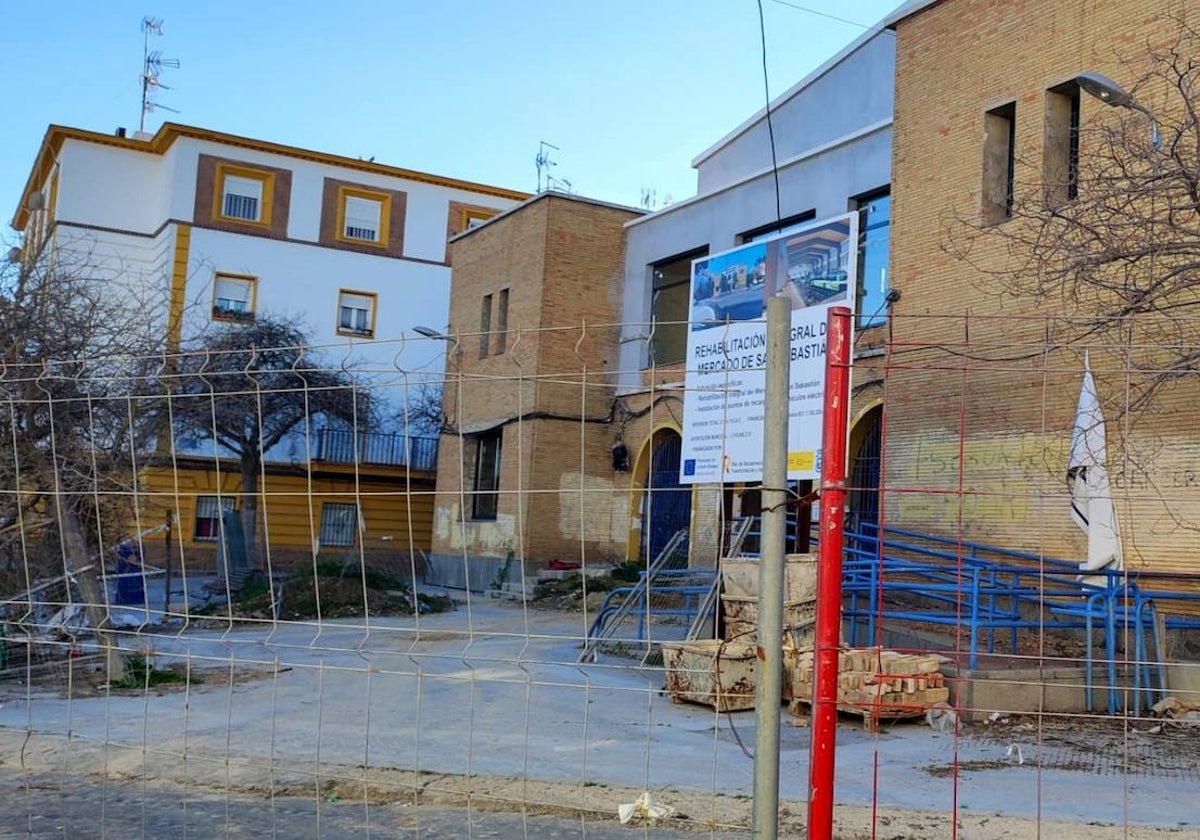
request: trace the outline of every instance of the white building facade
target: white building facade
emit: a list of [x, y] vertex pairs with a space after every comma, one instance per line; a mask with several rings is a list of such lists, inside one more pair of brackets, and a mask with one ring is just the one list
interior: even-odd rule
[[94, 279], [125, 282], [146, 292], [145, 300], [159, 305], [168, 347], [177, 346], [211, 321], [248, 321], [261, 314], [297, 319], [326, 357], [353, 357], [372, 369], [423, 369], [440, 364], [445, 347], [434, 341], [404, 341], [416, 324], [441, 329], [447, 323], [450, 286], [446, 239], [528, 197], [525, 193], [168, 122], [153, 135], [127, 137], [56, 126], [49, 127], [12, 223], [29, 249], [52, 248]]

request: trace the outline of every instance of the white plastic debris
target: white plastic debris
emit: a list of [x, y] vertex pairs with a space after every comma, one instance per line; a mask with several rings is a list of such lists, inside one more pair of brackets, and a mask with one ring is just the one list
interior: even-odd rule
[[1002, 716], [1000, 712], [992, 712], [988, 717], [988, 722], [993, 724], [999, 722]]
[[927, 723], [938, 733], [946, 733], [957, 732], [958, 726], [958, 715], [951, 707], [943, 703], [939, 703], [930, 707], [926, 713]]
[[1015, 757], [1017, 765], [1023, 765], [1024, 761], [1023, 754], [1020, 745], [1012, 742], [1009, 746], [1006, 752], [1006, 758], [1011, 759]]
[[618, 816], [622, 824], [627, 824], [634, 819], [654, 821], [671, 817], [675, 814], [675, 808], [670, 806], [655, 802], [648, 791], [645, 791], [632, 803], [618, 805]]

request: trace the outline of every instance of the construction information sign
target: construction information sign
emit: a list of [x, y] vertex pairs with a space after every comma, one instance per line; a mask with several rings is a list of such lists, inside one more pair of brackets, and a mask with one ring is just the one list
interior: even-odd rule
[[765, 307], [769, 297], [785, 297], [792, 302], [788, 474], [791, 479], [814, 479], [820, 477], [827, 312], [834, 305], [854, 307], [857, 272], [857, 213], [805, 226], [737, 249], [695, 260], [692, 265], [690, 329], [687, 350], [681, 479], [685, 483], [761, 481], [763, 474], [763, 433], [766, 350]]

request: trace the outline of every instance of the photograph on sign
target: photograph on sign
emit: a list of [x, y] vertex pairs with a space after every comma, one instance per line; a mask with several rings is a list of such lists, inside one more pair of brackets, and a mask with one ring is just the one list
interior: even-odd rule
[[685, 483], [762, 480], [762, 434], [766, 348], [764, 312], [769, 297], [789, 299], [792, 311], [788, 470], [790, 479], [809, 479], [819, 477], [826, 320], [828, 308], [835, 305], [854, 306], [857, 283], [857, 214], [848, 214], [692, 262], [691, 313], [685, 380], [681, 480]]

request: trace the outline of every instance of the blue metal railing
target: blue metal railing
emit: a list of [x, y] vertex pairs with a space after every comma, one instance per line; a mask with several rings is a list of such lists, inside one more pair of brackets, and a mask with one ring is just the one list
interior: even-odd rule
[[[1016, 654], [1018, 629], [1077, 629], [1085, 631], [1087, 696], [1090, 710], [1092, 678], [1092, 628], [1104, 629], [1109, 712], [1117, 711], [1116, 666], [1116, 636], [1123, 631], [1133, 632], [1133, 697], [1136, 708], [1154, 702], [1154, 682], [1161, 693], [1165, 680], [1157, 613], [1160, 606], [1200, 602], [1200, 575], [1152, 572], [1088, 571], [1086, 582], [1078, 565], [1064, 559], [889, 527], [880, 539], [880, 528], [868, 524], [856, 531], [846, 530], [843, 569], [844, 616], [850, 623], [849, 644], [856, 645], [863, 630], [868, 641], [875, 640], [881, 620], [915, 621], [964, 628], [968, 635], [968, 664], [975, 669], [980, 652], [995, 653], [997, 631], [1008, 631], [1010, 652]], [[1162, 624], [1171, 629], [1200, 627], [1200, 619], [1184, 615], [1167, 615]], [[1163, 588], [1173, 583], [1181, 589]]]

